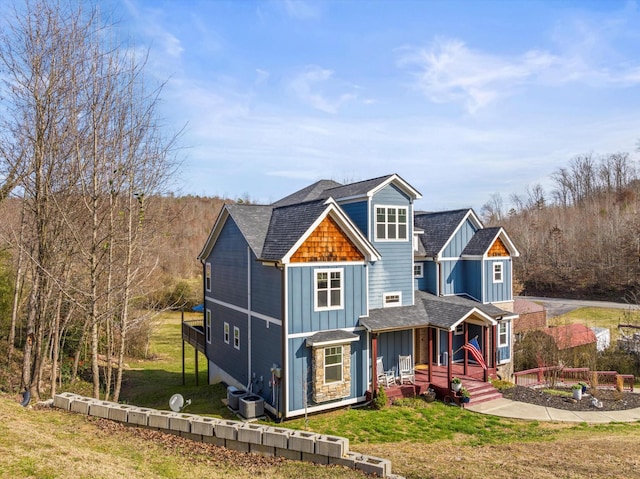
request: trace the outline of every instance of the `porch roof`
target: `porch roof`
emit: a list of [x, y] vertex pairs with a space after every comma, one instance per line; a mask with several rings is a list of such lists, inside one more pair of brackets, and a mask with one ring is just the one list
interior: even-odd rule
[[361, 317], [360, 322], [366, 329], [372, 332], [378, 332], [408, 329], [431, 326], [447, 330], [453, 330], [461, 322], [472, 316], [492, 325], [498, 320], [512, 314], [491, 304], [485, 304], [466, 298], [458, 296], [449, 296], [441, 297], [421, 291], [415, 291], [415, 305], [389, 308], [372, 309], [367, 317]]

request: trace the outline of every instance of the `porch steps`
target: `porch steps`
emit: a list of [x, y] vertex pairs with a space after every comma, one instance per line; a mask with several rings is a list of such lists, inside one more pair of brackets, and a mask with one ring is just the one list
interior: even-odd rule
[[387, 396], [388, 403], [391, 404], [394, 400], [399, 399], [413, 397], [417, 396], [424, 392], [428, 389], [428, 385], [416, 383], [417, 384], [407, 384], [390, 387], [385, 389], [385, 392]]
[[492, 384], [487, 382], [464, 379], [462, 379], [463, 386], [468, 390], [471, 395], [471, 403], [478, 404], [490, 401], [496, 399], [502, 398], [503, 396]]

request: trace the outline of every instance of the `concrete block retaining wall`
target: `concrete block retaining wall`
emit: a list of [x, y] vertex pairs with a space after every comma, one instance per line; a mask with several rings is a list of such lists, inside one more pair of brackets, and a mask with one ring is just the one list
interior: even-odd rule
[[349, 451], [349, 441], [345, 438], [239, 421], [234, 421], [138, 407], [93, 399], [69, 393], [61, 393], [54, 397], [53, 406], [61, 409], [122, 422], [137, 427], [145, 427], [182, 436], [191, 440], [212, 444], [243, 452], [248, 452], [266, 456], [274, 456], [320, 464], [337, 464], [382, 477], [401, 478], [391, 473], [391, 462], [385, 459], [363, 455]]

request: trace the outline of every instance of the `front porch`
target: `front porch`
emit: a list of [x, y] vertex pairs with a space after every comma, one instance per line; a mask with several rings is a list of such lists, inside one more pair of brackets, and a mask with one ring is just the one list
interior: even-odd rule
[[[449, 384], [448, 367], [432, 365], [431, 382], [429, 376], [428, 365], [418, 365], [415, 370], [415, 379], [414, 384], [395, 384], [384, 388], [388, 399], [391, 403], [395, 399], [417, 396], [427, 392], [430, 387], [435, 390], [437, 399], [450, 402], [455, 400]], [[484, 381], [484, 369], [478, 365], [467, 364], [467, 374], [464, 374], [464, 364], [451, 364], [453, 377], [459, 377], [462, 381], [463, 386], [470, 392], [473, 405], [495, 399], [503, 397], [489, 382]], [[495, 377], [496, 368], [488, 368], [489, 377]]]

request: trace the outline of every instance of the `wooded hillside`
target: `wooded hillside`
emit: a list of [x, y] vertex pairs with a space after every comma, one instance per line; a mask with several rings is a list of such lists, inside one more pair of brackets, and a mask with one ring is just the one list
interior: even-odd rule
[[523, 292], [527, 294], [569, 297], [579, 297], [637, 301], [640, 273], [640, 184], [637, 167], [627, 154], [615, 154], [599, 158], [589, 155], [573, 158], [567, 167], [558, 168], [551, 176], [553, 189], [546, 193], [540, 185], [529, 186], [524, 193], [511, 195], [512, 208], [505, 212], [500, 194], [495, 195], [482, 207], [481, 214], [487, 224], [504, 226], [522, 255], [514, 261], [517, 284], [516, 293]]

